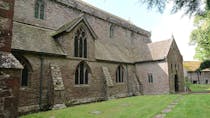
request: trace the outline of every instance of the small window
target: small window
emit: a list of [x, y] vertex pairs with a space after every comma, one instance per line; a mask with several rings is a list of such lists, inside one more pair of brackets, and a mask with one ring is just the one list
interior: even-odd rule
[[206, 80], [205, 83], [208, 84], [208, 80]]
[[90, 72], [89, 69], [88, 65], [84, 62], [81, 62], [77, 67], [75, 73], [75, 84], [78, 85], [88, 84], [88, 80], [89, 80], [88, 76]]
[[45, 11], [45, 5], [43, 0], [36, 0], [35, 5], [35, 18], [40, 19], [44, 19]]
[[87, 40], [86, 33], [84, 29], [85, 28], [80, 27], [82, 28], [79, 28], [75, 34], [74, 41], [74, 56], [77, 57], [87, 58]]
[[153, 77], [152, 73], [148, 73], [148, 81], [149, 83], [153, 83]]
[[113, 38], [114, 36], [114, 27], [113, 23], [110, 27], [110, 38]]
[[124, 69], [122, 65], [118, 66], [118, 67], [116, 71], [116, 83], [123, 83], [124, 81]]

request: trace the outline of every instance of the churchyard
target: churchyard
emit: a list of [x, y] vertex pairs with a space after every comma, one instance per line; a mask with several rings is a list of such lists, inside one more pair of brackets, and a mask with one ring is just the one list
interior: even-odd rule
[[20, 117], [23, 118], [209, 118], [210, 114], [210, 104], [209, 97], [210, 99], [210, 94], [206, 93], [207, 94], [185, 94], [179, 95], [181, 94], [171, 95], [149, 95], [132, 97], [126, 98], [116, 99], [108, 101], [101, 102], [74, 106], [59, 110], [54, 110], [32, 114]]

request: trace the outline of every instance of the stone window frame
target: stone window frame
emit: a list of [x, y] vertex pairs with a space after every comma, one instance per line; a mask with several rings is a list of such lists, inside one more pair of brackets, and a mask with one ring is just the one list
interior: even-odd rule
[[74, 35], [74, 57], [84, 58], [88, 58], [88, 44], [87, 40], [88, 38], [87, 33], [84, 27], [82, 26], [80, 27], [76, 30], [76, 31]]
[[46, 4], [45, 4], [44, 0], [35, 0], [34, 9], [34, 17], [38, 19], [42, 19], [42, 21], [45, 17], [45, 8]]
[[151, 73], [146, 74], [148, 75], [148, 81], [149, 83], [153, 83], [154, 81], [153, 74]]
[[111, 24], [109, 30], [109, 37], [112, 38], [114, 37], [114, 31], [115, 25], [113, 24]]
[[90, 80], [91, 70], [88, 64], [86, 63], [88, 62], [83, 61], [81, 62], [77, 65], [77, 66], [75, 70], [74, 77], [74, 84], [77, 86], [89, 85], [90, 84]]
[[125, 75], [125, 67], [124, 69], [123, 65], [119, 65], [118, 67], [117, 65], [116, 73], [116, 77], [115, 82], [118, 83], [124, 83]]
[[[24, 56], [16, 54], [14, 54], [14, 55], [22, 65], [24, 67], [22, 71], [21, 72], [20, 87], [23, 88], [30, 88], [31, 84], [31, 80], [32, 72], [33, 72], [32, 67], [30, 63]], [[26, 73], [25, 74], [27, 74], [27, 78], [23, 75], [24, 69], [26, 69]], [[26, 79], [26, 81], [28, 82], [25, 83], [24, 84], [22, 80], [25, 79]], [[22, 77], [24, 76], [24, 78]]]

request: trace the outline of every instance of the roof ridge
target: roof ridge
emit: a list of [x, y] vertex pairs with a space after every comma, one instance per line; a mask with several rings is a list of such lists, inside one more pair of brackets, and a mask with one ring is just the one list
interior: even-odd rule
[[[56, 2], [60, 3], [69, 7], [70, 7], [80, 10], [81, 12], [89, 14], [99, 18], [107, 21], [118, 25], [122, 27], [126, 28], [130, 30], [140, 34], [143, 35], [150, 37], [151, 36], [151, 32], [148, 31], [143, 29], [144, 28], [141, 28], [118, 16], [112, 14], [106, 11], [102, 10], [101, 9], [89, 4], [84, 1], [78, 0], [53, 0]], [[91, 9], [84, 8], [87, 7]]]

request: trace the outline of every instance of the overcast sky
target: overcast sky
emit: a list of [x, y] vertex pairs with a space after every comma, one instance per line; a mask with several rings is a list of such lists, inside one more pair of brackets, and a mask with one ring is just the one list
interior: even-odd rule
[[194, 52], [194, 46], [189, 46], [189, 39], [190, 33], [193, 29], [193, 18], [190, 19], [188, 16], [183, 16], [183, 13], [181, 12], [171, 15], [169, 10], [170, 6], [169, 4], [168, 7], [163, 14], [161, 14], [154, 9], [155, 10], [148, 10], [145, 5], [143, 5], [137, 0], [82, 0], [94, 6], [113, 14], [125, 19], [126, 20], [128, 20], [139, 27], [140, 27], [149, 31], [153, 34], [151, 38], [153, 42], [168, 39], [169, 39], [173, 34], [178, 45], [180, 51], [185, 61], [193, 60]]

